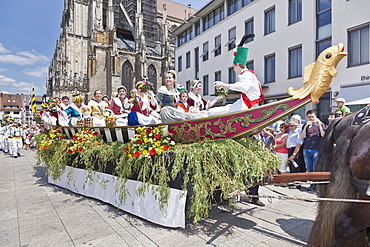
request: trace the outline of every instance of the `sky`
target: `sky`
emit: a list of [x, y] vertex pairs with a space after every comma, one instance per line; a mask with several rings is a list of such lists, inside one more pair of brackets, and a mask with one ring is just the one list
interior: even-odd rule
[[[59, 40], [61, 19], [64, 6], [64, 0], [0, 0], [0, 91], [13, 94], [30, 94], [33, 84], [35, 88], [36, 95], [44, 95], [49, 68], [55, 49], [57, 40]], [[191, 3], [192, 8], [199, 9], [211, 0], [176, 0], [174, 1], [186, 5]]]

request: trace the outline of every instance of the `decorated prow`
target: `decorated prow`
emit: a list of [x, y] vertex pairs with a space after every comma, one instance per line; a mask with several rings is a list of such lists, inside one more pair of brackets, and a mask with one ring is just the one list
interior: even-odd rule
[[337, 72], [336, 67], [343, 57], [347, 56], [347, 54], [344, 50], [344, 46], [341, 42], [339, 44], [328, 48], [323, 51], [318, 57], [315, 63], [312, 63], [304, 67], [304, 85], [305, 86], [296, 91], [292, 86], [288, 90], [289, 94], [293, 96], [294, 99], [302, 99], [310, 95], [312, 102], [316, 104], [319, 102], [319, 98], [325, 93], [329, 86], [333, 78], [337, 75], [338, 71]]

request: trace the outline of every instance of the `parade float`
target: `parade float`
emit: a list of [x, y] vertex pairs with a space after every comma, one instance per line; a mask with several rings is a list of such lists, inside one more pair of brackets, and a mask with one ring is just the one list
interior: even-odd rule
[[322, 51], [315, 63], [305, 66], [304, 77], [304, 85], [299, 91], [289, 87], [290, 98], [263, 105], [243, 111], [210, 117], [155, 125], [122, 127], [93, 127], [89, 126], [69, 127], [56, 127], [47, 133], [38, 136], [38, 153], [39, 162], [46, 166], [49, 177], [49, 182], [77, 193], [107, 202], [125, 211], [161, 225], [171, 227], [185, 227], [185, 219], [190, 218], [196, 223], [206, 216], [214, 203], [220, 200], [229, 200], [228, 195], [232, 192], [261, 182], [268, 172], [274, 170], [279, 162], [276, 156], [257, 141], [251, 141], [248, 137], [259, 132], [264, 128], [311, 102], [318, 103], [319, 99], [326, 91], [337, 72], [335, 67], [346, 54], [342, 43]]

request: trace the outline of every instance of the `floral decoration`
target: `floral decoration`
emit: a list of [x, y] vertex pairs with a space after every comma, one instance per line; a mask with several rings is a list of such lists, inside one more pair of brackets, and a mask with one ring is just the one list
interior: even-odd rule
[[50, 129], [46, 135], [42, 135], [43, 137], [41, 141], [40, 140], [40, 145], [38, 145], [38, 149], [40, 150], [47, 149], [47, 147], [53, 143], [58, 140], [61, 140], [65, 138], [65, 134], [63, 134], [59, 128], [52, 128], [54, 129]]
[[111, 127], [116, 126], [116, 117], [115, 117], [112, 115], [107, 115], [106, 117], [105, 115], [106, 125], [106, 126]]
[[56, 98], [53, 98], [49, 99], [46, 103], [48, 106], [49, 107], [44, 109], [47, 109], [51, 111], [56, 111], [57, 109], [58, 102], [57, 102]]
[[135, 137], [131, 140], [126, 149], [126, 153], [129, 158], [138, 158], [144, 156], [155, 156], [156, 154], [160, 155], [163, 151], [167, 151], [170, 147], [175, 145], [175, 142], [170, 140], [169, 136], [167, 136], [168, 131], [164, 131], [161, 126], [157, 127], [140, 127], [136, 128], [136, 132]]
[[219, 87], [215, 93], [215, 95], [217, 95], [221, 97], [221, 99], [225, 98], [229, 94], [227, 90], [223, 87]]
[[147, 92], [154, 89], [154, 87], [153, 83], [152, 83], [148, 81], [145, 81], [137, 87], [139, 87], [139, 90], [140, 88], [142, 92]]
[[67, 150], [68, 154], [77, 154], [81, 152], [85, 149], [94, 145], [100, 145], [102, 141], [102, 136], [97, 132], [91, 129], [82, 129], [82, 130], [74, 135], [65, 146], [66, 151]]

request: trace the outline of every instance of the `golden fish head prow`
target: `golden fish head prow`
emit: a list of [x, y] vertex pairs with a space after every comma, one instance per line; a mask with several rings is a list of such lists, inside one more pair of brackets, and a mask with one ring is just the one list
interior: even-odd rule
[[342, 58], [348, 55], [348, 53], [344, 51], [344, 47], [343, 43], [339, 43], [338, 45], [335, 45], [328, 48], [321, 52], [317, 59], [317, 62], [321, 62], [320, 63], [328, 66], [332, 66], [336, 67]]

